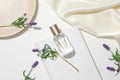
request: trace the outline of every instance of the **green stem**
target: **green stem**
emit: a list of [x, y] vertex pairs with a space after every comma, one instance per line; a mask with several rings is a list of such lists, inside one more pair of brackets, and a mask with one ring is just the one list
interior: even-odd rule
[[110, 50], [109, 51], [113, 54], [115, 53]]
[[29, 77], [33, 69], [34, 68], [31, 68], [27, 76]]
[[0, 26], [0, 28], [12, 26], [10, 25], [3, 25], [5, 26]]
[[[0, 26], [0, 28], [6, 27], [15, 26], [11, 24], [9, 25]], [[23, 24], [27, 26], [27, 25], [30, 26], [28, 24], [30, 23], [25, 23], [27, 24]]]
[[78, 69], [72, 64], [63, 57], [62, 56], [58, 54], [58, 56], [70, 65], [78, 72], [79, 72], [79, 69]]

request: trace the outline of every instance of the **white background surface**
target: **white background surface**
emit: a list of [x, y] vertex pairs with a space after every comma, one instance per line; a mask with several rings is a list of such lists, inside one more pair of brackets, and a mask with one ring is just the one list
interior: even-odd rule
[[[23, 76], [22, 73], [24, 69], [29, 70], [31, 67], [31, 65], [34, 61], [39, 60], [40, 62], [38, 66], [37, 66], [33, 72], [34, 75], [31, 76], [35, 77], [34, 76], [38, 78], [38, 80], [49, 80], [49, 79], [43, 66], [40, 60], [36, 55], [36, 54], [32, 52], [32, 49], [35, 48], [35, 43], [39, 41], [41, 41], [53, 35], [51, 33], [48, 27], [56, 23], [64, 30], [68, 28], [73, 27], [63, 21], [55, 15], [55, 14], [48, 6], [45, 2], [45, 0], [39, 0], [39, 4], [38, 13], [36, 20], [37, 23], [38, 21], [38, 26], [42, 27], [42, 29], [40, 30], [36, 30], [30, 29], [28, 30], [23, 34], [17, 37], [10, 39], [0, 39], [0, 80], [23, 80]], [[109, 66], [108, 63], [104, 63], [107, 65], [103, 65], [102, 61], [100, 60], [104, 60], [107, 53], [107, 51], [106, 50], [102, 48], [102, 44], [105, 43], [109, 44], [112, 47], [113, 51], [115, 47], [119, 47], [118, 46], [117, 42], [113, 40], [101, 39], [96, 38], [84, 32], [82, 32], [84, 36], [89, 48], [91, 52], [94, 56], [93, 56], [97, 64], [99, 69], [100, 69], [102, 75], [105, 79], [105, 80], [119, 80], [118, 77], [120, 78], [120, 75], [114, 79], [114, 78], [111, 76], [115, 74], [114, 73], [107, 71], [103, 72], [104, 69], [102, 69], [107, 67], [105, 66]], [[105, 52], [106, 54], [99, 57], [99, 54], [104, 54]], [[110, 56], [109, 54], [108, 58]], [[112, 77], [112, 79], [110, 78]], [[107, 74], [108, 73], [110, 74]]]
[[112, 58], [111, 53], [108, 51], [104, 49], [102, 45], [105, 43], [109, 45], [112, 51], [115, 52], [117, 47], [119, 50], [119, 46], [118, 43], [114, 40], [107, 39], [103, 39], [97, 38], [83, 32], [84, 36], [85, 39], [87, 43], [91, 53], [98, 68], [100, 73], [101, 73], [101, 74], [103, 78], [103, 80], [119, 80], [120, 78], [120, 74], [117, 76], [115, 76], [115, 73], [107, 70], [106, 67], [108, 66], [115, 67], [115, 63], [114, 65], [113, 61], [111, 61], [107, 58]]

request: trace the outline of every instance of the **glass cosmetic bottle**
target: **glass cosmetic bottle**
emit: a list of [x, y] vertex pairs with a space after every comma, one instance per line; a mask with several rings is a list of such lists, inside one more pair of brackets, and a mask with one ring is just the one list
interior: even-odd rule
[[58, 49], [64, 58], [70, 58], [74, 56], [75, 54], [75, 52], [69, 40], [65, 34], [61, 32], [62, 31], [58, 28], [57, 24], [54, 24], [54, 25], [50, 27], [50, 29], [52, 32], [54, 36], [54, 41], [56, 45], [58, 48]]

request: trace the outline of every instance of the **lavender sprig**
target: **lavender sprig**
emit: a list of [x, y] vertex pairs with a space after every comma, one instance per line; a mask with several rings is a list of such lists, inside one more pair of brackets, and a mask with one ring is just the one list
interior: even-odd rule
[[40, 62], [36, 61], [35, 61], [31, 67], [32, 67], [29, 71], [27, 75], [25, 74], [26, 70], [23, 71], [24, 80], [35, 80], [35, 77], [33, 78], [30, 77], [30, 75], [33, 70], [38, 64]]
[[[26, 27], [29, 26], [34, 26], [38, 24], [35, 22], [26, 23], [27, 19], [26, 15], [28, 14], [24, 13], [24, 15], [20, 17], [11, 23], [10, 25], [0, 26], [0, 28], [5, 27], [14, 26], [20, 28]], [[40, 27], [32, 27], [34, 28], [41, 29]]]
[[27, 21], [26, 14], [26, 12], [23, 16], [18, 18], [18, 19], [11, 23], [12, 26], [15, 26], [21, 28], [27, 26], [25, 23]]
[[103, 44], [103, 46], [106, 50], [110, 51], [111, 55], [112, 53], [112, 58], [109, 58], [109, 60], [114, 61], [114, 63], [117, 67], [117, 69], [116, 69], [113, 67], [108, 67], [106, 68], [111, 71], [118, 72], [116, 74], [117, 76], [120, 72], [120, 54], [117, 48], [115, 52], [113, 52], [111, 51], [109, 46], [107, 44]]
[[52, 60], [56, 60], [57, 58], [58, 57], [59, 57], [67, 63], [72, 66], [75, 70], [79, 72], [79, 70], [72, 64], [63, 57], [54, 49], [54, 50], [47, 44], [46, 43], [44, 47], [41, 51], [37, 49], [33, 49], [32, 51], [34, 52], [38, 52], [38, 54], [42, 59], [47, 60], [45, 59], [50, 58]]

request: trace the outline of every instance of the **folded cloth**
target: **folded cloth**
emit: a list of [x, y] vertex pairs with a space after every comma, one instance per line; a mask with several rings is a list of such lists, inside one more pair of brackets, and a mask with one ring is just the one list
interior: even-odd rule
[[80, 29], [85, 31], [98, 37], [102, 37], [118, 35], [120, 34], [120, 0], [47, 0], [47, 1], [49, 5], [55, 12], [60, 18], [76, 27], [80, 28]]

